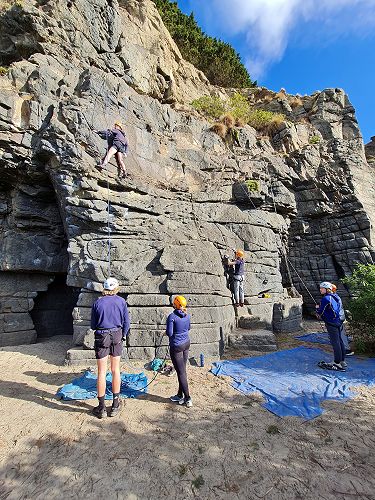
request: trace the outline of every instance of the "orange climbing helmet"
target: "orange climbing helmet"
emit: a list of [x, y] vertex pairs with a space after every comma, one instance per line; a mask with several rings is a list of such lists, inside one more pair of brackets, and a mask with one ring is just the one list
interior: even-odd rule
[[239, 250], [236, 250], [235, 254], [237, 258], [243, 258], [244, 256], [244, 252], [242, 250], [238, 249]]
[[176, 309], [185, 309], [187, 305], [187, 301], [185, 297], [181, 295], [179, 295], [175, 297], [173, 301], [173, 307]]
[[121, 122], [120, 121], [116, 121], [114, 124], [114, 126], [116, 126], [122, 130], [123, 130], [123, 126]]

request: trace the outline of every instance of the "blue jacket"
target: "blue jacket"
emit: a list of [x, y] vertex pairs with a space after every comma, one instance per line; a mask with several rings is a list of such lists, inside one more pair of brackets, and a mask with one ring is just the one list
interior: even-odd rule
[[245, 264], [243, 259], [241, 258], [236, 258], [235, 263], [235, 275], [239, 275], [243, 276], [245, 274], [244, 265]]
[[121, 150], [122, 152], [126, 153], [128, 149], [128, 142], [125, 134], [121, 130], [117, 129], [111, 129], [113, 130], [108, 129], [108, 130], [99, 131], [97, 132], [100, 137], [107, 140], [108, 146], [109, 148], [114, 146]]
[[123, 298], [116, 295], [108, 295], [97, 298], [92, 307], [91, 318], [91, 330], [98, 330], [117, 328], [121, 328], [124, 337], [127, 335], [130, 327], [130, 319], [126, 302]]
[[168, 316], [166, 326], [166, 334], [169, 338], [169, 346], [174, 347], [183, 344], [190, 340], [189, 336], [190, 326], [190, 315], [180, 310], [175, 309], [172, 313]]
[[320, 317], [327, 323], [338, 325], [342, 325], [342, 321], [340, 318], [340, 306], [338, 302], [332, 294], [326, 293], [322, 298], [319, 307], [316, 312], [319, 317]]

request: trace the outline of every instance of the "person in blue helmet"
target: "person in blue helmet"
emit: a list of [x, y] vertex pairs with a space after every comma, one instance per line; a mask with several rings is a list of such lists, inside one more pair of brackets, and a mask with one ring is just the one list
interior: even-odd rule
[[325, 324], [334, 353], [334, 358], [333, 362], [329, 363], [322, 361], [318, 364], [321, 368], [338, 371], [345, 371], [346, 366], [345, 357], [345, 349], [342, 337], [342, 321], [340, 318], [340, 307], [338, 302], [332, 295], [332, 291], [333, 285], [328, 282], [322, 282], [320, 285], [320, 291], [322, 298], [319, 305], [316, 306], [317, 317], [325, 322]]
[[338, 295], [337, 290], [337, 286], [334, 284], [332, 284], [332, 297], [338, 301], [340, 308], [340, 318], [343, 322], [342, 327], [342, 339], [344, 344], [345, 350], [345, 356], [352, 356], [354, 355], [354, 351], [352, 350], [350, 346], [348, 337], [345, 330], [345, 326], [344, 324], [346, 319], [345, 315], [345, 311], [342, 302], [341, 297]]
[[168, 316], [166, 326], [166, 334], [169, 338], [170, 355], [172, 362], [177, 374], [179, 385], [177, 395], [169, 397], [172, 402], [176, 402], [189, 408], [193, 406], [192, 400], [190, 396], [188, 384], [186, 367], [188, 358], [190, 343], [189, 333], [190, 329], [190, 316], [186, 311], [187, 302], [185, 297], [179, 295], [174, 298], [173, 303], [174, 311]]

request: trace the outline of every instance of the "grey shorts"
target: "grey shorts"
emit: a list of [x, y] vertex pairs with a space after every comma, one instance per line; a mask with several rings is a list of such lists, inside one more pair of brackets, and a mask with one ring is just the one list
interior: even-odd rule
[[101, 359], [109, 355], [114, 357], [121, 356], [122, 352], [122, 328], [118, 329], [104, 330], [99, 330], [95, 331], [95, 339], [94, 346], [96, 359]]

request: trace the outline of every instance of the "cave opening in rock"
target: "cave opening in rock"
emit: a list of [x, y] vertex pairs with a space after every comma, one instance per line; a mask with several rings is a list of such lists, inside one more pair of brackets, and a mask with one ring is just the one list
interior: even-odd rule
[[34, 307], [30, 313], [37, 333], [37, 339], [55, 336], [56, 335], [73, 335], [73, 320], [72, 316], [73, 308], [76, 306], [80, 290], [79, 288], [71, 287], [67, 286], [66, 282], [67, 274], [57, 274], [53, 282], [48, 287], [47, 291], [39, 292], [37, 296], [34, 300]]

